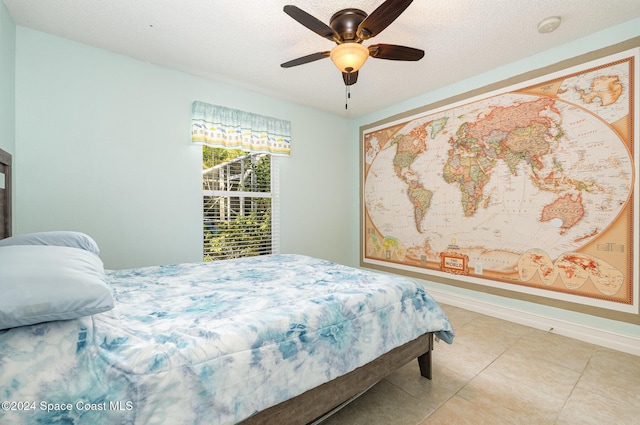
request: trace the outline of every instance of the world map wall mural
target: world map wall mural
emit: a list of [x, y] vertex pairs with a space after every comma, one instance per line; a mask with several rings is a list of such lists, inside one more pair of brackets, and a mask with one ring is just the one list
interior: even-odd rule
[[629, 314], [638, 315], [638, 87], [638, 48], [632, 48], [538, 76], [509, 86], [423, 110], [361, 128], [362, 264], [423, 277], [438, 276], [460, 282], [473, 289], [494, 288]]

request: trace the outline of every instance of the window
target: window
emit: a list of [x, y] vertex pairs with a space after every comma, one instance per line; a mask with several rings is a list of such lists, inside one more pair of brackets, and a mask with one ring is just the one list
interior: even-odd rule
[[203, 145], [203, 221], [204, 229], [203, 256], [206, 261], [279, 253], [278, 177], [277, 156], [290, 156], [290, 122], [288, 121], [197, 101], [192, 103], [192, 143]]
[[203, 200], [204, 207], [203, 216], [204, 232], [203, 255], [205, 261], [209, 261], [279, 253], [278, 222], [278, 181], [277, 158], [269, 153], [251, 153], [240, 150], [232, 150], [212, 147], [204, 145], [203, 150]]

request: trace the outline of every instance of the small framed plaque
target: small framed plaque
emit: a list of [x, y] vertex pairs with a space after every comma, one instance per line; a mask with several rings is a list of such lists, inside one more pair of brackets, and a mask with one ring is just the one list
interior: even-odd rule
[[441, 258], [441, 265], [440, 267], [442, 271], [458, 275], [468, 275], [469, 273], [468, 268], [469, 256], [456, 252], [452, 252], [448, 251], [440, 254]]

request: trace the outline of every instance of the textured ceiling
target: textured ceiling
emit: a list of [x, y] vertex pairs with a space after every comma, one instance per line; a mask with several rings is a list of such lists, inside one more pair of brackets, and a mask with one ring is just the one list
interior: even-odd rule
[[[283, 12], [283, 5], [294, 4], [327, 24], [335, 11], [350, 7], [359, 8], [370, 14], [383, 0], [235, 0], [3, 0], [16, 24], [48, 33], [173, 69], [246, 88], [340, 115], [360, 116], [435, 89], [470, 77], [640, 16], [640, 1], [634, 0], [415, 0], [403, 14], [384, 31], [364, 44], [388, 43], [415, 47], [425, 51], [425, 56], [420, 62], [403, 62], [369, 59], [360, 72], [358, 82], [351, 89], [349, 109], [345, 111], [345, 88], [340, 74], [329, 58], [288, 69], [280, 68], [281, 63], [312, 53], [330, 50], [334, 44], [307, 29]], [[537, 23], [550, 16], [561, 16], [562, 24], [555, 32], [542, 34], [537, 31]]]

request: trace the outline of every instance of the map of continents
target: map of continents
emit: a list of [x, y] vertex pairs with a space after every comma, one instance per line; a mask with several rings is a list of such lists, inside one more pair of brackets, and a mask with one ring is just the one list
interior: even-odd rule
[[578, 289], [590, 275], [601, 293], [614, 295], [622, 284], [622, 273], [602, 260], [580, 252], [580, 248], [598, 238], [619, 216], [630, 200], [634, 175], [633, 162], [629, 148], [613, 125], [629, 115], [629, 76], [624, 66], [612, 65], [519, 91], [504, 93], [364, 133], [364, 166], [365, 257], [397, 264], [439, 269], [440, 253], [452, 248], [468, 257], [471, 267], [480, 264], [483, 276], [526, 283], [536, 272], [545, 286], [560, 282], [569, 290]]

